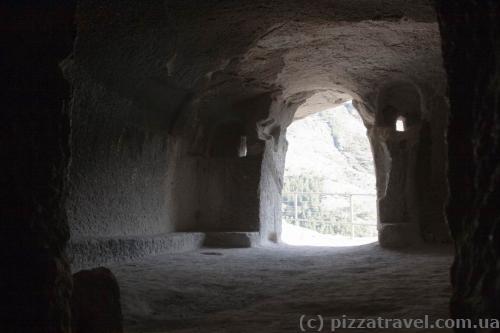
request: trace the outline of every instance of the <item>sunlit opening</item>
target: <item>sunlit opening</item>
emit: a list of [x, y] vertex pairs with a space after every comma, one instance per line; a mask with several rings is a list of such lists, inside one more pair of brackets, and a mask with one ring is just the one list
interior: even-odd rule
[[398, 117], [398, 119], [396, 121], [396, 131], [400, 132], [404, 132], [405, 131], [405, 127], [404, 118], [402, 117]]
[[317, 113], [295, 122], [287, 128], [288, 151], [286, 157], [282, 207], [282, 242], [291, 245], [326, 246], [351, 246], [377, 242], [377, 218], [375, 180], [372, 154], [365, 127], [358, 113], [349, 101], [343, 105]]

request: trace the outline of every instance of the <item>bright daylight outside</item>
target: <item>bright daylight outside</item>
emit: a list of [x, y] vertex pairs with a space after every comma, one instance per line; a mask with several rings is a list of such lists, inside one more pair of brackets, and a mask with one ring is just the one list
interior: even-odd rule
[[294, 122], [287, 128], [288, 151], [286, 157], [282, 207], [283, 222], [282, 227], [282, 241], [289, 245], [348, 246], [361, 245], [377, 241], [377, 219], [375, 178], [372, 154], [365, 127], [357, 111], [350, 101], [342, 105], [309, 116]]

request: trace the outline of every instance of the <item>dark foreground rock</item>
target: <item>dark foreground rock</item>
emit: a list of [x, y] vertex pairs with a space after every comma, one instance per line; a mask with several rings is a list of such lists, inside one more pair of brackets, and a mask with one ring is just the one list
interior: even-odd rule
[[120, 292], [117, 280], [113, 274], [108, 268], [100, 267], [90, 270], [84, 270], [74, 274], [74, 287], [71, 304], [72, 308], [73, 330], [74, 333], [119, 333], [123, 332], [122, 321], [122, 315], [120, 301]]

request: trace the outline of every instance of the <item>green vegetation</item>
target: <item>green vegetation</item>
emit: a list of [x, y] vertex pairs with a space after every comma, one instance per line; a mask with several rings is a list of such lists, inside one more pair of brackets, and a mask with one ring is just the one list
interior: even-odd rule
[[[310, 229], [325, 234], [330, 234], [359, 237], [376, 236], [376, 231], [373, 210], [366, 201], [375, 201], [374, 197], [370, 196], [364, 197], [359, 197], [340, 194], [322, 193], [324, 178], [310, 175], [299, 175], [285, 177], [285, 184], [283, 192], [282, 209], [283, 220], [288, 223]], [[353, 220], [354, 226], [351, 222], [351, 199], [352, 201]]]

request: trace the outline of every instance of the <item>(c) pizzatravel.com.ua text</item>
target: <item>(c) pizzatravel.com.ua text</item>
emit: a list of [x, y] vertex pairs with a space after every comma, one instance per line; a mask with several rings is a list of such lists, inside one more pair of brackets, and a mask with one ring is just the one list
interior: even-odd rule
[[369, 318], [351, 318], [346, 315], [339, 317], [327, 317], [319, 314], [313, 315], [308, 315], [302, 314], [299, 319], [299, 327], [301, 332], [334, 332], [339, 330], [354, 329], [379, 329], [377, 330], [386, 329], [459, 329], [491, 329], [500, 328], [500, 320], [492, 318], [487, 318], [474, 320], [470, 319], [431, 319], [428, 314], [420, 318], [385, 318], [381, 317]]

